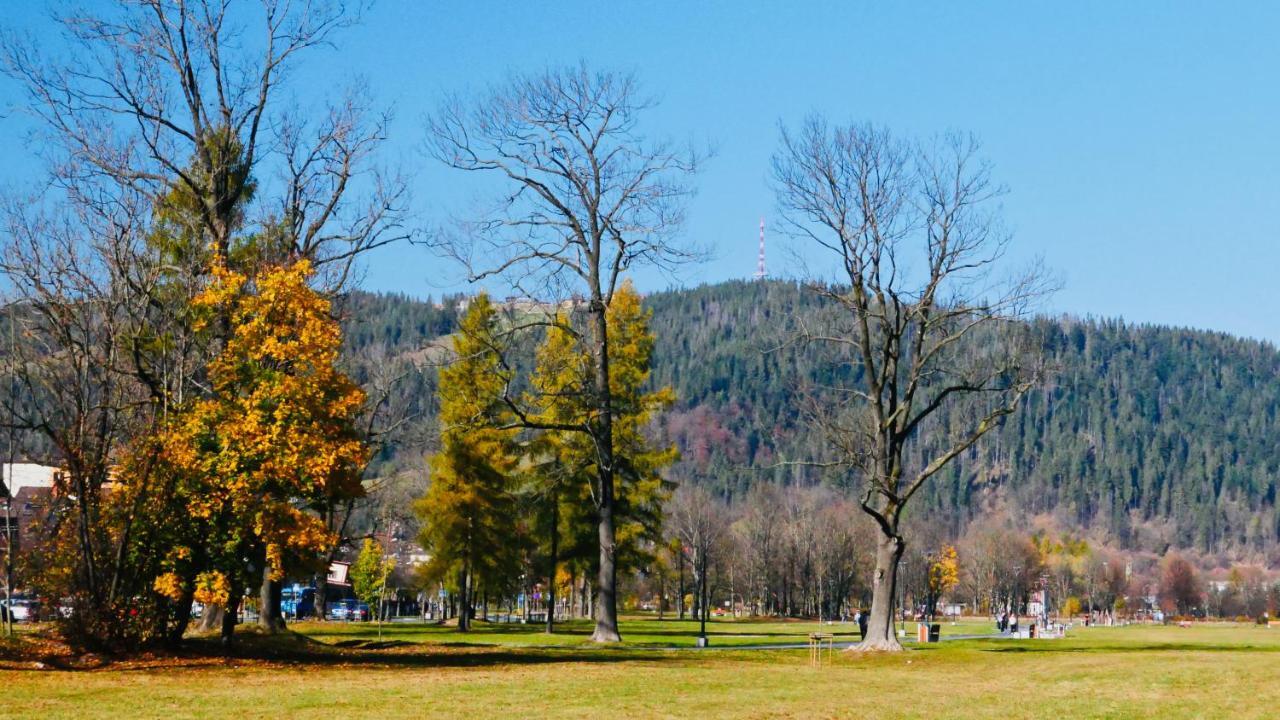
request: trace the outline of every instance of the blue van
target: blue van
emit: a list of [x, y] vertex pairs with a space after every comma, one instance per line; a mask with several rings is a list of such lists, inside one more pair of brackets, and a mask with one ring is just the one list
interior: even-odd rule
[[284, 617], [295, 619], [309, 617], [314, 613], [315, 603], [315, 588], [296, 583], [282, 588], [281, 599], [281, 612]]

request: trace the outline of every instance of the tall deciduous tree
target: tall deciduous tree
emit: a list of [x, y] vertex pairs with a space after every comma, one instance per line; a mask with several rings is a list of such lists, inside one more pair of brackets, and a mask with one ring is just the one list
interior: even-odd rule
[[[185, 222], [215, 254], [225, 257], [249, 218], [242, 203], [254, 181], [253, 172], [264, 160], [278, 165], [280, 182], [259, 195], [262, 223], [273, 226], [292, 255], [344, 266], [358, 253], [401, 237], [404, 184], [371, 166], [370, 159], [385, 137], [386, 116], [371, 111], [360, 89], [351, 90], [316, 113], [319, 121], [304, 117], [286, 82], [290, 72], [307, 52], [329, 45], [342, 30], [359, 21], [363, 3], [269, 0], [239, 4], [227, 0], [108, 2], [54, 16], [66, 42], [54, 43], [9, 33], [0, 45], [0, 70], [20, 83], [29, 100], [24, 109], [34, 115], [56, 161], [50, 170], [83, 201], [103, 206], [122, 193], [139, 193], [157, 207], [177, 195], [185, 199]], [[367, 189], [367, 202], [352, 203], [358, 185]], [[241, 41], [250, 26], [262, 43]], [[356, 181], [362, 172], [373, 173], [368, 185]]]
[[[978, 441], [1012, 411], [1041, 375], [1035, 353], [1029, 352], [1023, 320], [1030, 302], [1045, 289], [1040, 275], [1033, 271], [1004, 283], [992, 273], [1009, 242], [990, 206], [999, 193], [971, 138], [952, 136], [930, 145], [900, 142], [882, 129], [859, 125], [833, 127], [813, 116], [797, 132], [784, 128], [772, 171], [780, 208], [790, 229], [836, 262], [836, 282], [811, 284], [830, 307], [821, 327], [801, 325], [797, 339], [815, 351], [829, 353], [833, 379], [812, 383], [808, 416], [834, 455], [821, 461], [857, 474], [863, 486], [861, 505], [880, 529], [868, 632], [860, 650], [900, 650], [892, 625], [898, 565], [906, 543], [900, 528], [903, 510], [927, 481]], [[925, 431], [950, 433], [936, 454], [921, 458], [907, 452], [914, 438]], [[944, 406], [951, 410], [952, 427], [940, 428], [930, 422]], [[984, 343], [967, 342], [982, 327]]]
[[1166, 612], [1184, 615], [1197, 613], [1203, 604], [1204, 596], [1199, 575], [1194, 565], [1179, 553], [1174, 552], [1166, 556], [1160, 565], [1159, 599]]
[[618, 549], [616, 476], [622, 471], [615, 446], [615, 405], [607, 313], [624, 272], [644, 264], [668, 268], [695, 256], [688, 248], [672, 240], [681, 223], [683, 202], [690, 192], [685, 180], [698, 164], [698, 154], [647, 139], [640, 130], [641, 117], [651, 104], [640, 96], [634, 77], [578, 67], [519, 77], [468, 102], [454, 98], [427, 122], [427, 146], [430, 154], [453, 168], [495, 174], [505, 186], [493, 212], [468, 225], [458, 239], [444, 241], [445, 249], [466, 264], [473, 280], [503, 274], [516, 288], [558, 291], [582, 298], [586, 321], [582, 341], [591, 361], [590, 384], [581, 391], [593, 411], [577, 422], [547, 425], [522, 412], [516, 413], [527, 425], [584, 434], [596, 458], [591, 496], [597, 522], [598, 556], [595, 642], [619, 641], [616, 606]]
[[415, 508], [423, 523], [421, 542], [431, 556], [425, 571], [430, 577], [447, 582], [457, 590], [460, 599], [459, 630], [468, 630], [477, 582], [495, 590], [514, 580], [520, 562], [516, 498], [514, 492], [519, 461], [515, 432], [509, 428], [511, 416], [502, 400], [505, 383], [496, 341], [498, 315], [487, 295], [481, 294], [473, 299], [453, 340], [454, 360], [439, 372], [440, 417], [442, 449], [430, 459], [431, 476], [428, 491]]
[[[387, 115], [371, 109], [365, 89], [357, 86], [312, 108], [299, 103], [287, 80], [302, 58], [332, 43], [342, 30], [359, 20], [364, 3], [272, 0], [245, 3], [217, 0], [118, 2], [72, 8], [54, 15], [62, 43], [8, 32], [0, 40], [0, 70], [20, 85], [50, 163], [39, 201], [74, 223], [90, 218], [110, 220], [124, 229], [110, 244], [99, 244], [90, 232], [79, 238], [75, 253], [111, 267], [113, 287], [95, 289], [129, 327], [129, 343], [110, 364], [118, 375], [126, 369], [149, 391], [153, 416], [162, 417], [189, 397], [204, 395], [208, 385], [202, 371], [226, 340], [230, 328], [222, 322], [202, 339], [193, 335], [187, 308], [216, 264], [236, 268], [242, 260], [280, 262], [305, 257], [318, 269], [313, 284], [333, 291], [346, 285], [355, 259], [363, 252], [409, 236], [403, 224], [407, 187], [402, 178], [377, 166], [376, 155], [386, 136]], [[275, 602], [268, 602], [261, 617], [268, 628], [279, 620]], [[140, 301], [119, 302], [121, 293]], [[263, 586], [264, 597], [280, 589]], [[239, 249], [255, 256], [236, 258]]]
[[693, 571], [701, 636], [706, 638], [706, 626], [710, 611], [710, 598], [709, 575], [716, 566], [725, 560], [720, 556], [728, 531], [728, 509], [723, 502], [713, 497], [706, 489], [696, 486], [686, 485], [679, 488], [672, 499], [671, 522]]
[[[311, 263], [302, 260], [290, 266], [269, 269], [254, 278], [218, 269], [210, 289], [196, 300], [208, 318], [229, 317], [231, 333], [224, 348], [208, 369], [212, 393], [178, 412], [160, 437], [160, 458], [173, 482], [160, 496], [177, 496], [188, 519], [201, 527], [199, 547], [174, 546], [168, 554], [169, 569], [156, 580], [156, 589], [177, 598], [193, 582], [205, 599], [228, 607], [221, 632], [228, 641], [234, 628], [234, 612], [243, 589], [265, 577], [280, 580], [287, 561], [310, 558], [334, 540], [324, 522], [310, 509], [337, 496], [355, 497], [364, 492], [360, 480], [368, 452], [356, 426], [366, 395], [336, 368], [342, 333], [330, 313], [330, 303], [309, 286]], [[145, 492], [138, 483], [129, 492]]]

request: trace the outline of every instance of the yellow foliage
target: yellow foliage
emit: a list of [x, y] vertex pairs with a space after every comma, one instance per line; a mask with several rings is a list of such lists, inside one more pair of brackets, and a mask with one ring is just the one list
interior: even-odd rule
[[198, 602], [209, 605], [225, 605], [229, 599], [231, 590], [229, 581], [223, 573], [215, 571], [201, 573], [196, 579], [196, 587], [194, 595], [194, 599]]
[[[265, 556], [271, 577], [281, 578], [287, 553], [305, 554], [320, 551], [336, 540], [319, 517], [304, 509], [308, 504], [362, 495], [360, 476], [369, 451], [353, 425], [365, 402], [365, 394], [336, 367], [342, 335], [329, 302], [307, 284], [313, 272], [310, 263], [301, 261], [289, 266], [268, 268], [253, 279], [217, 266], [212, 284], [194, 300], [202, 323], [224, 322], [229, 331], [224, 347], [208, 369], [212, 393], [186, 406], [155, 439], [161, 465], [175, 480], [182, 513], [207, 528], [206, 550], [238, 564], [240, 548], [257, 547]], [[201, 574], [197, 594], [225, 597], [231, 582], [222, 572]], [[171, 567], [191, 557], [170, 556]]]
[[1062, 613], [1068, 617], [1073, 617], [1081, 613], [1082, 609], [1082, 605], [1081, 601], [1078, 597], [1072, 596], [1067, 598], [1062, 608]]
[[156, 592], [175, 601], [181, 600], [183, 592], [183, 587], [181, 579], [175, 572], [166, 572], [155, 579], [153, 587]]
[[[614, 517], [619, 564], [638, 568], [650, 561], [650, 547], [657, 538], [663, 504], [669, 495], [671, 485], [660, 472], [679, 457], [674, 446], [654, 447], [644, 432], [656, 414], [675, 402], [672, 389], [647, 390], [654, 339], [648, 324], [650, 313], [643, 308], [640, 295], [628, 280], [619, 286], [606, 310], [616, 509]], [[595, 390], [595, 367], [590, 347], [564, 314], [557, 315], [537, 353], [529, 403], [539, 407], [538, 419], [546, 423], [585, 427], [597, 422], [601, 414]], [[598, 453], [589, 434], [578, 431], [551, 431], [541, 439], [548, 453], [556, 458], [556, 472], [584, 482], [566, 487], [567, 510], [579, 517], [568, 519], [568, 525], [590, 531], [591, 508], [595, 501]]]
[[929, 568], [929, 583], [930, 589], [935, 596], [940, 596], [956, 586], [959, 580], [959, 563], [957, 551], [954, 546], [948, 545], [943, 547], [939, 556]]

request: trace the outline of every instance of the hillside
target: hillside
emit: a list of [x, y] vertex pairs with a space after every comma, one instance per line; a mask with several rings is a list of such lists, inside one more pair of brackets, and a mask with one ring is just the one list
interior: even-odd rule
[[[1274, 437], [1280, 398], [1280, 353], [1269, 344], [1211, 332], [1076, 319], [1041, 319], [1035, 324], [1056, 372], [1002, 427], [940, 476], [923, 492], [921, 508], [939, 509], [951, 534], [992, 508], [1054, 516], [1065, 525], [1087, 527], [1123, 545], [1162, 552], [1168, 545], [1235, 554], [1265, 553], [1280, 545], [1280, 521], [1275, 502], [1278, 466]], [[822, 458], [821, 441], [802, 426], [794, 382], [817, 371], [800, 350], [779, 346], [794, 313], [817, 313], [816, 300], [792, 283], [733, 282], [654, 294], [646, 298], [658, 339], [652, 379], [676, 388], [679, 401], [656, 430], [677, 443], [684, 457], [672, 472], [676, 479], [704, 483], [731, 497], [758, 482], [827, 482], [845, 486], [853, 479], [781, 462]], [[403, 297], [357, 294], [347, 305], [350, 358], [366, 378], [372, 362], [417, 351], [451, 328], [457, 317], [452, 301], [436, 306]], [[431, 397], [409, 397], [422, 422], [430, 421]], [[429, 369], [407, 394], [429, 393], [434, 386]], [[930, 450], [927, 433], [916, 440], [915, 456]]]

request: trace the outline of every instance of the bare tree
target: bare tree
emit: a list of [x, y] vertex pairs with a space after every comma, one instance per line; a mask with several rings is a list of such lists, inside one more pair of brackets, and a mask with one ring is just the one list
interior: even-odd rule
[[[74, 213], [113, 214], [120, 205], [142, 205], [134, 242], [113, 246], [128, 253], [100, 259], [115, 266], [118, 291], [144, 297], [147, 303], [124, 306], [134, 327], [132, 342], [120, 349], [119, 362], [129, 361], [136, 377], [149, 390], [160, 417], [189, 398], [209, 393], [202, 371], [228, 331], [225, 322], [208, 337], [193, 331], [187, 307], [216, 265], [234, 262], [251, 265], [309, 258], [318, 268], [323, 289], [336, 293], [348, 284], [356, 259], [365, 251], [405, 238], [406, 185], [402, 177], [379, 168], [373, 160], [385, 137], [387, 115], [372, 111], [360, 87], [348, 92], [319, 112], [301, 111], [288, 93], [288, 75], [305, 52], [328, 45], [340, 31], [359, 20], [364, 2], [261, 0], [255, 4], [216, 0], [122, 0], [67, 12], [55, 17], [66, 43], [7, 33], [0, 42], [0, 69], [26, 92], [25, 110], [37, 119], [36, 135], [49, 162], [49, 192]], [[274, 628], [283, 624], [270, 607], [263, 615], [263, 626]], [[78, 253], [94, 246], [89, 238], [81, 238]]]
[[753, 608], [753, 614], [762, 614], [767, 611], [776, 611], [778, 593], [776, 588], [777, 566], [781, 551], [783, 529], [777, 511], [781, 501], [781, 494], [775, 485], [759, 482], [748, 491], [741, 517], [734, 527], [746, 572], [744, 596], [748, 597]]
[[[977, 159], [977, 143], [959, 135], [925, 146], [897, 141], [887, 131], [867, 126], [833, 127], [813, 116], [796, 132], [784, 128], [772, 173], [783, 218], [793, 233], [839, 263], [834, 283], [811, 282], [811, 289], [830, 303], [823, 327], [800, 327], [795, 338], [816, 353], [827, 353], [833, 366], [830, 378], [808, 387], [809, 420], [824, 436], [833, 456], [820, 462], [855, 473], [862, 482], [861, 508], [876, 521], [879, 531], [868, 634], [860, 650], [900, 650], [891, 625], [898, 566], [905, 544], [900, 524], [903, 510], [922, 485], [1010, 414], [1041, 374], [1022, 322], [1030, 303], [1047, 289], [1035, 270], [1004, 283], [993, 273], [1009, 241], [989, 207], [1001, 192], [991, 181], [988, 166]], [[922, 431], [945, 437], [936, 454], [922, 458], [906, 450]], [[945, 410], [947, 427], [939, 421]]]
[[497, 176], [503, 189], [494, 206], [475, 221], [463, 223], [462, 231], [439, 242], [444, 252], [464, 264], [472, 282], [499, 276], [525, 296], [576, 297], [586, 318], [585, 343], [591, 356], [590, 386], [579, 390], [592, 412], [578, 422], [554, 425], [534, 422], [513, 395], [508, 401], [523, 426], [587, 434], [597, 457], [592, 496], [598, 520], [599, 556], [594, 642], [619, 641], [616, 606], [615, 475], [622, 470], [613, 448], [614, 403], [611, 394], [606, 312], [625, 272], [643, 264], [669, 270], [697, 254], [674, 240], [690, 190], [686, 182], [699, 161], [698, 154], [648, 139], [639, 131], [640, 119], [653, 103], [641, 97], [633, 76], [593, 70], [580, 66], [517, 77], [469, 101], [454, 97], [427, 121], [427, 152], [450, 167]]
[[[301, 52], [329, 44], [337, 32], [359, 20], [359, 6], [321, 0], [261, 0], [255, 10], [228, 0], [144, 0], [60, 15], [57, 19], [71, 51], [67, 58], [43, 55], [44, 42], [8, 35], [0, 46], [0, 67], [27, 92], [27, 108], [39, 121], [38, 137], [48, 146], [55, 180], [81, 201], [102, 201], [84, 194], [86, 188], [138, 192], [158, 208], [177, 196], [186, 200], [191, 230], [224, 259], [249, 218], [244, 202], [255, 195], [262, 197], [253, 231], [273, 234], [285, 255], [344, 265], [336, 274], [345, 278], [350, 261], [362, 251], [400, 239], [405, 185], [369, 164], [385, 133], [386, 116], [371, 113], [361, 91], [349, 92], [311, 123], [285, 104], [286, 78]], [[257, 25], [261, 45], [240, 42], [250, 23]], [[354, 202], [355, 184], [366, 187], [367, 202]], [[265, 165], [274, 169], [274, 183], [258, 171]]]
[[107, 206], [78, 206], [73, 213], [48, 212], [40, 204], [9, 200], [3, 208], [1, 273], [9, 286], [4, 318], [11, 340], [3, 357], [6, 380], [13, 391], [5, 395], [5, 426], [44, 437], [57, 456], [45, 459], [63, 466], [55, 514], [75, 536], [74, 601], [80, 619], [112, 633], [111, 609], [138, 587], [128, 584], [125, 550], [130, 541], [132, 515], [127, 514], [117, 534], [106, 533], [101, 523], [102, 488], [107, 484], [120, 446], [146, 422], [147, 394], [127, 368], [134, 330], [129, 318], [145, 300], [121, 283], [119, 259], [138, 241], [137, 222], [141, 214], [138, 204], [124, 202]]
[[719, 564], [727, 559], [720, 556], [728, 537], [729, 509], [723, 502], [714, 497], [704, 488], [687, 484], [680, 486], [672, 497], [669, 515], [671, 525], [681, 542], [682, 550], [689, 559], [698, 596], [697, 606], [700, 623], [700, 636], [706, 641], [706, 625], [709, 615], [709, 576]]

